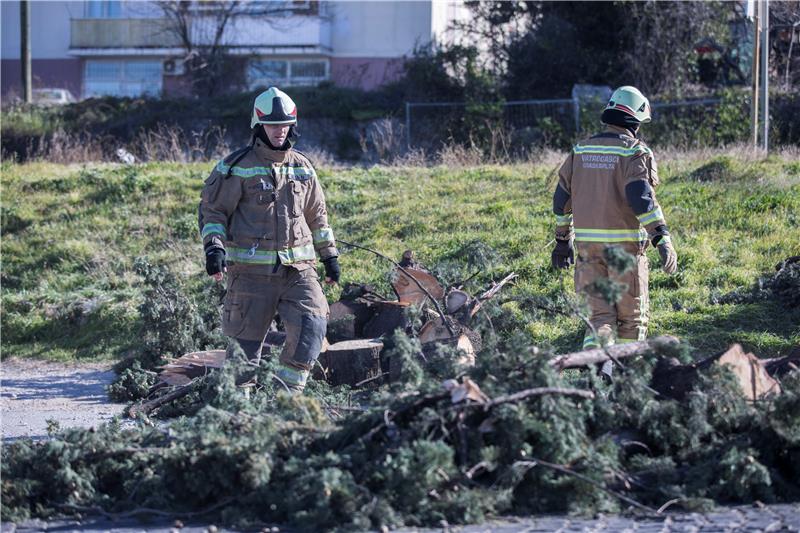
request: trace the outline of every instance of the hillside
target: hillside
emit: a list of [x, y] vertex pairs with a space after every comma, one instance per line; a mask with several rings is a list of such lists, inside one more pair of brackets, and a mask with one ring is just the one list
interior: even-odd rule
[[[152, 164], [130, 167], [107, 164], [68, 165], [5, 163], [2, 168], [2, 304], [2, 355], [33, 356], [54, 359], [105, 359], [136, 354], [141, 325], [137, 310], [142, 298], [141, 279], [133, 267], [136, 259], [143, 256], [152, 264], [168, 266], [193, 294], [214, 290], [205, 276], [196, 228], [196, 206], [203, 179], [213, 164]], [[511, 166], [320, 168], [335, 234], [345, 240], [366, 245], [396, 257], [409, 248], [447, 283], [480, 271], [468, 288], [474, 289], [513, 270], [521, 275], [515, 288], [504, 292], [501, 323], [506, 330], [525, 330], [535, 344], [561, 351], [577, 350], [583, 331], [577, 319], [541, 315], [524, 303], [532, 297], [552, 297], [573, 286], [570, 274], [561, 278], [548, 267], [553, 222], [550, 207], [556, 156], [543, 163]], [[660, 161], [662, 184], [657, 192], [676, 240], [680, 273], [670, 278], [654, 268], [651, 277], [652, 334], [669, 333], [683, 338], [702, 353], [718, 351], [735, 341], [763, 357], [780, 355], [800, 342], [800, 310], [787, 310], [778, 302], [751, 292], [760, 276], [771, 274], [777, 262], [800, 253], [800, 161], [789, 155], [757, 160], [727, 155], [704, 159], [675, 154]], [[365, 252], [343, 248], [343, 281], [371, 283], [388, 293], [387, 266]], [[327, 290], [331, 302], [338, 297], [339, 288]], [[650, 250], [651, 265], [658, 259]]]

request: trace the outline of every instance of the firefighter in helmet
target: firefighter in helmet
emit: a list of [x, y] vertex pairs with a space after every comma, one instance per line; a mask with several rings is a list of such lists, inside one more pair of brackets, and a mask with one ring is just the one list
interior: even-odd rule
[[257, 360], [260, 356], [262, 344], [276, 313], [280, 315], [287, 334], [277, 377], [294, 392], [302, 391], [321, 349], [326, 330], [329, 310], [315, 267], [317, 253], [325, 267], [326, 283], [338, 283], [340, 273], [333, 231], [329, 225], [323, 188], [313, 166], [306, 156], [293, 148], [296, 136], [297, 110], [292, 98], [274, 86], [256, 96], [251, 117], [252, 140], [250, 144], [219, 161], [204, 184], [199, 209], [199, 224], [205, 252], [207, 273], [219, 282], [227, 272], [227, 286], [222, 319], [223, 333], [237, 340], [248, 357]]
[[[577, 144], [560, 168], [558, 185], [553, 196], [553, 210], [556, 217], [556, 245], [551, 257], [553, 268], [567, 268], [575, 263], [575, 290], [586, 297], [591, 310], [590, 322], [593, 328], [587, 328], [583, 343], [584, 349], [600, 347], [601, 343], [625, 343], [645, 339], [648, 325], [648, 263], [645, 252], [649, 242], [657, 248], [663, 270], [670, 275], [677, 271], [677, 257], [664, 215], [654, 193], [659, 179], [653, 152], [637, 135], [640, 125], [651, 121], [651, 111], [648, 99], [636, 87], [624, 86], [614, 91], [601, 117], [607, 130]], [[635, 258], [634, 268], [624, 273], [619, 273], [609, 267], [604, 251], [609, 246], [619, 246]], [[627, 289], [616, 304], [610, 303], [596, 291], [594, 282], [601, 278], [607, 278], [626, 285]], [[609, 375], [612, 367], [606, 364], [602, 371]]]

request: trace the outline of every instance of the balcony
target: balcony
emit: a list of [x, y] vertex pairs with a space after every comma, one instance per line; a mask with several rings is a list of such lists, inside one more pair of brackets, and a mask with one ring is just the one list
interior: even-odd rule
[[[220, 43], [232, 54], [325, 54], [331, 51], [330, 18], [320, 16], [256, 17], [247, 15], [230, 20]], [[123, 19], [72, 19], [71, 24], [71, 37], [70, 50], [73, 55], [154, 54], [175, 53], [182, 48], [180, 39], [170, 30], [166, 19], [152, 18], [127, 18]], [[191, 21], [190, 33], [194, 46], [212, 45], [216, 30], [214, 17], [198, 16]]]
[[71, 19], [71, 28], [70, 47], [72, 52], [77, 52], [82, 49], [124, 49], [147, 48], [176, 48], [181, 46], [180, 40], [168, 29], [166, 19], [143, 18], [139, 19], [127, 18], [129, 19]]

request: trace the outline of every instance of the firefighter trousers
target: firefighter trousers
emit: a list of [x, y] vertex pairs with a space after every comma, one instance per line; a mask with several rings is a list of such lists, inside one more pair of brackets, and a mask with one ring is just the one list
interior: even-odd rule
[[312, 368], [319, 355], [326, 332], [329, 308], [315, 269], [309, 268], [302, 270], [280, 265], [275, 275], [265, 275], [232, 272], [228, 278], [222, 321], [223, 333], [238, 340], [249, 358], [256, 359], [260, 358], [261, 346], [276, 313], [280, 315], [286, 331], [286, 340], [280, 358], [278, 377], [293, 391], [302, 391]]
[[[591, 312], [589, 320], [595, 330], [587, 328], [583, 344], [584, 349], [600, 347], [601, 341], [600, 337], [605, 337], [608, 344], [631, 342], [646, 339], [649, 310], [649, 299], [648, 294], [649, 272], [648, 261], [645, 253], [646, 243], [588, 243], [578, 242], [575, 275], [575, 289], [578, 294], [585, 296]], [[604, 251], [607, 246], [619, 246], [635, 258], [633, 268], [623, 273], [618, 273], [607, 264]], [[625, 286], [620, 301], [611, 304], [597, 289], [596, 281], [605, 278]]]

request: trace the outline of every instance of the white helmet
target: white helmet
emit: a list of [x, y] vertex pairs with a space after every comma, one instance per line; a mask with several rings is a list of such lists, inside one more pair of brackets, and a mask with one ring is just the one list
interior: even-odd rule
[[297, 120], [297, 112], [296, 105], [290, 97], [276, 87], [271, 87], [257, 96], [255, 100], [251, 120], [251, 129], [260, 124], [296, 124]]

